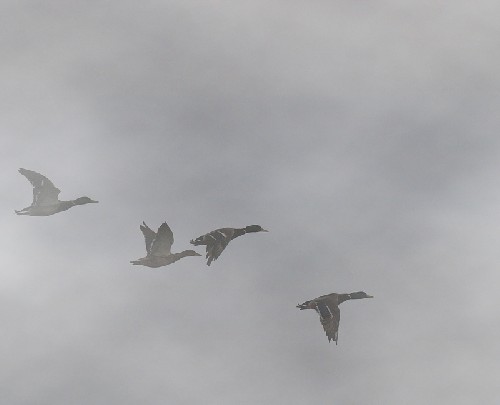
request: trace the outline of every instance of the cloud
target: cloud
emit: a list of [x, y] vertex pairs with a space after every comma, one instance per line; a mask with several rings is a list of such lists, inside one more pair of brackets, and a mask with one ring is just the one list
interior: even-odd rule
[[[3, 146], [1, 164], [5, 194], [1, 203], [4, 256], [2, 303], [5, 398], [9, 404], [249, 403], [444, 403], [493, 402], [498, 338], [498, 302], [493, 286], [498, 284], [495, 237], [498, 228], [496, 174], [498, 170], [497, 27], [492, 18], [499, 5], [485, 0], [472, 7], [467, 3], [320, 2], [154, 2], [138, 3], [108, 1], [82, 4], [53, 1], [27, 5], [11, 2], [1, 19], [8, 35], [1, 46], [6, 61], [1, 68]], [[175, 235], [174, 251], [187, 249], [189, 239], [219, 227], [259, 224], [272, 232], [235, 239], [209, 269], [200, 258], [186, 258], [169, 267], [155, 270], [130, 266], [128, 261], [145, 254], [139, 225], [144, 219], [152, 228], [167, 220]], [[46, 174], [69, 200], [85, 194], [101, 202], [46, 218], [17, 218], [12, 212], [31, 202], [30, 184], [15, 171], [21, 166]], [[375, 300], [343, 303], [338, 346], [329, 345], [315, 313], [295, 310], [296, 303], [327, 293], [360, 290], [375, 295]]]

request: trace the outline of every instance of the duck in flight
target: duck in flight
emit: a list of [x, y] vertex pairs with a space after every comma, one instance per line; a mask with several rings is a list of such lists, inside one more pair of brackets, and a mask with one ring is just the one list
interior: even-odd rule
[[81, 197], [74, 200], [64, 201], [60, 201], [58, 198], [60, 191], [48, 178], [36, 172], [22, 168], [18, 171], [29, 180], [33, 187], [33, 201], [31, 205], [21, 210], [15, 211], [17, 215], [42, 216], [49, 216], [69, 209], [77, 205], [81, 205], [89, 203], [97, 203], [98, 201], [93, 200], [88, 197]]
[[307, 301], [296, 306], [301, 310], [308, 309], [314, 309], [319, 314], [321, 323], [329, 341], [333, 340], [337, 345], [338, 337], [338, 331], [340, 319], [340, 311], [338, 307], [344, 301], [353, 299], [374, 298], [362, 291], [358, 292], [354, 292], [349, 294], [341, 294], [333, 293], [321, 296], [312, 300]]
[[219, 257], [230, 241], [247, 233], [258, 232], [269, 232], [258, 225], [250, 225], [243, 228], [221, 228], [208, 233], [190, 241], [190, 243], [196, 246], [201, 245], [206, 245], [206, 253], [207, 265], [210, 266], [211, 262]]
[[202, 256], [193, 250], [188, 250], [178, 253], [171, 253], [171, 247], [174, 241], [173, 233], [166, 222], [162, 223], [157, 232], [155, 232], [151, 229], [144, 222], [140, 227], [145, 239], [147, 255], [145, 257], [129, 262], [135, 265], [141, 265], [154, 268], [165, 266], [175, 262], [184, 257], [189, 256]]

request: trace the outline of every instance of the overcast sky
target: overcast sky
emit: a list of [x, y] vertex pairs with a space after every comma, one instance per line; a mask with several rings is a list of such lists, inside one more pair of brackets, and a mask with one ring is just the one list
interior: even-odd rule
[[[169, 1], [1, 1], [0, 111], [2, 188], [1, 210], [3, 261], [0, 286], [1, 402], [8, 405], [263, 404], [494, 404], [500, 396], [499, 247], [500, 91], [500, 6], [497, 1], [326, 1], [315, 0]], [[154, 230], [166, 220], [175, 234], [174, 253], [189, 248], [189, 240], [219, 227], [259, 224], [271, 232], [246, 235], [233, 241], [210, 269], [200, 257], [190, 257], [158, 270], [128, 264], [146, 254], [139, 224], [144, 220]], [[100, 201], [48, 217], [18, 217], [13, 211], [31, 204], [32, 187], [18, 172], [20, 166], [47, 175], [61, 191], [61, 200], [85, 195]], [[329, 344], [314, 311], [298, 311], [294, 305], [326, 293], [363, 290], [376, 297], [342, 304], [339, 345]]]

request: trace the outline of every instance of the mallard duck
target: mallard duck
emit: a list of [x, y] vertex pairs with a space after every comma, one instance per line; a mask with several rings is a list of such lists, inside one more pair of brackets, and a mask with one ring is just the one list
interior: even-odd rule
[[171, 253], [171, 247], [174, 241], [173, 233], [165, 221], [164, 224], [163, 222], [156, 233], [143, 222], [140, 228], [144, 236], [146, 245], [147, 256], [130, 262], [135, 265], [141, 265], [154, 268], [165, 266], [170, 264], [186, 256], [202, 256], [193, 250], [188, 250], [178, 253]]
[[69, 209], [77, 205], [81, 205], [89, 203], [97, 203], [98, 201], [93, 200], [88, 197], [81, 197], [74, 200], [64, 201], [60, 201], [58, 198], [60, 191], [48, 178], [36, 172], [22, 168], [18, 171], [27, 178], [33, 186], [33, 201], [31, 205], [21, 210], [14, 212], [18, 215], [41, 216], [49, 216]]
[[210, 266], [211, 262], [219, 257], [230, 241], [247, 233], [258, 232], [269, 232], [258, 225], [250, 225], [243, 228], [221, 228], [208, 233], [190, 241], [190, 243], [196, 246], [201, 245], [206, 245], [206, 251], [207, 265]]
[[321, 296], [312, 300], [307, 301], [296, 306], [301, 310], [308, 309], [314, 309], [319, 314], [321, 323], [325, 331], [329, 341], [334, 340], [337, 345], [338, 339], [338, 332], [340, 317], [340, 311], [338, 307], [344, 301], [353, 299], [374, 298], [362, 291], [359, 292], [355, 292], [348, 294], [341, 294], [333, 293]]

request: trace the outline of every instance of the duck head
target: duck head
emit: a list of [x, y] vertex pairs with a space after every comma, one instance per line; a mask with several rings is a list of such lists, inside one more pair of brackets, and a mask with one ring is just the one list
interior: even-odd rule
[[369, 298], [373, 298], [373, 296], [369, 295], [362, 291], [358, 291], [360, 292], [354, 292], [349, 294], [350, 299], [358, 299]]
[[81, 205], [89, 203], [98, 203], [98, 201], [93, 200], [88, 197], [84, 196], [85, 197], [80, 197], [73, 201], [75, 205]]
[[245, 227], [245, 231], [246, 233], [257, 232], [267, 232], [269, 231], [264, 229], [259, 225], [250, 225]]
[[187, 250], [182, 253], [186, 256], [200, 256], [202, 255], [193, 250]]

